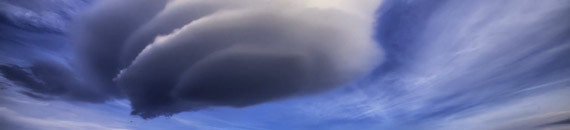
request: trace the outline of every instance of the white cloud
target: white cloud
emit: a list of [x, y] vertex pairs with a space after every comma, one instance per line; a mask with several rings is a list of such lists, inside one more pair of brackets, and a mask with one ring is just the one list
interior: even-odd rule
[[[436, 124], [441, 125], [441, 130], [454, 130], [458, 129], [471, 130], [491, 129], [496, 130], [502, 130], [513, 129], [520, 130], [551, 129], [556, 129], [562, 126], [549, 126], [546, 124], [557, 122], [563, 120], [570, 119], [570, 105], [567, 101], [570, 97], [570, 88], [561, 88], [540, 94], [515, 100], [515, 101], [502, 104], [497, 106], [483, 107], [480, 109], [476, 109], [453, 116], [447, 118], [436, 123]], [[569, 127], [568, 123], [565, 127]]]
[[2, 129], [26, 129], [33, 130], [31, 129], [54, 130], [87, 130], [91, 129], [94, 130], [98, 129], [113, 130], [130, 130], [125, 128], [108, 127], [103, 124], [99, 123], [67, 120], [54, 119], [50, 118], [45, 118], [33, 117], [20, 114], [5, 107], [0, 107], [0, 124], [3, 124]]

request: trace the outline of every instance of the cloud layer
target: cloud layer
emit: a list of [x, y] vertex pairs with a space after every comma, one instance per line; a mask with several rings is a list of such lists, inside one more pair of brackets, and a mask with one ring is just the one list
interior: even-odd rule
[[148, 118], [191, 110], [196, 110], [212, 106], [221, 106], [242, 107], [285, 98], [293, 96], [310, 94], [327, 90], [352, 82], [368, 73], [380, 62], [382, 53], [372, 37], [374, 7], [367, 4], [379, 5], [378, 1], [362, 1], [368, 3], [350, 2], [352, 6], [342, 6], [320, 1], [284, 1], [242, 0], [229, 2], [223, 1], [181, 0], [172, 1], [150, 0], [128, 0], [124, 1], [104, 1], [97, 6], [75, 25], [77, 43], [76, 50], [81, 72], [87, 78], [86, 83], [104, 87], [103, 90], [118, 95], [122, 92], [132, 101], [133, 114]]
[[[215, 1], [99, 0], [94, 9], [79, 18], [73, 15], [87, 0], [0, 0], [0, 107], [0, 129], [273, 129], [402, 129], [568, 129], [570, 85], [570, 41], [570, 1], [554, 0], [454, 0], [437, 2], [421, 0], [386, 0], [378, 14], [377, 38], [386, 52], [386, 60], [373, 75], [366, 77], [370, 82], [356, 84], [319, 95], [276, 102], [272, 101], [329, 90], [360, 76], [352, 77], [346, 63], [338, 64], [343, 58], [335, 57], [350, 54], [348, 60], [360, 61], [347, 46], [358, 45], [351, 41], [341, 46], [338, 39], [356, 39], [367, 29], [357, 29], [373, 25], [355, 23], [370, 23], [378, 1], [320, 0], [255, 1], [251, 0], [227, 1]], [[132, 99], [136, 114], [147, 118], [159, 115], [170, 115], [180, 111], [195, 110], [215, 106], [231, 106], [210, 111], [190, 112], [167, 118], [158, 118], [151, 120], [138, 119], [125, 114], [131, 111], [127, 98]], [[99, 104], [58, 101], [47, 101], [38, 99], [56, 99], [95, 102]], [[70, 20], [78, 23], [69, 31], [61, 31]], [[339, 36], [338, 30], [350, 32], [351, 35]], [[77, 42], [68, 41], [68, 35], [73, 35]], [[307, 84], [318, 84], [313, 88], [307, 88]], [[346, 62], [356, 65], [365, 65], [358, 62]], [[70, 53], [72, 43], [76, 52]]]
[[[570, 95], [566, 88], [570, 87], [570, 60], [566, 57], [570, 56], [570, 13], [570, 1], [547, 0], [543, 1], [529, 0], [483, 0], [479, 1], [461, 0], [454, 0], [442, 2], [424, 1], [406, 1], [393, 0], [384, 2], [379, 22], [378, 35], [381, 43], [386, 52], [386, 61], [371, 78], [369, 84], [357, 85], [347, 92], [323, 98], [322, 102], [315, 102], [311, 111], [320, 115], [329, 115], [324, 113], [347, 113], [340, 118], [365, 118], [376, 119], [384, 123], [385, 129], [441, 129], [448, 126], [452, 129], [521, 129], [525, 127], [530, 129], [548, 122], [567, 119], [569, 117], [553, 120], [536, 119], [534, 123], [530, 120], [523, 123], [509, 124], [513, 119], [547, 113], [567, 111], [568, 107], [553, 109], [546, 108], [559, 105], [568, 106], [567, 98], [551, 95]], [[541, 100], [523, 100], [527, 97], [543, 96]], [[527, 109], [536, 113], [520, 113], [516, 112]], [[512, 102], [523, 102], [526, 106], [519, 106]], [[339, 118], [338, 115], [332, 115], [328, 118]], [[504, 128], [498, 125], [510, 126]], [[551, 91], [560, 91], [555, 94]]]

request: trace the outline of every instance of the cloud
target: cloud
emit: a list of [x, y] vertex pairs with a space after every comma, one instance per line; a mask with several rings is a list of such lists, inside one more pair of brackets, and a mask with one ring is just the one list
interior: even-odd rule
[[71, 16], [92, 0], [53, 0], [49, 1], [35, 0], [5, 0], [0, 2], [0, 22], [5, 23], [12, 25], [21, 29], [34, 31], [39, 32], [44, 32], [61, 33], [66, 30], [67, 22], [71, 20]]
[[[478, 114], [465, 114], [472, 110], [498, 111], [498, 107], [506, 106], [517, 99], [542, 94], [548, 91], [555, 91], [570, 86], [570, 61], [567, 57], [570, 53], [569, 39], [570, 25], [568, 12], [570, 5], [567, 1], [502, 0], [498, 1], [480, 1], [458, 0], [441, 2], [423, 1], [402, 1], [394, 0], [385, 2], [380, 14], [378, 33], [379, 41], [386, 51], [386, 62], [374, 72], [374, 76], [368, 77], [370, 82], [350, 87], [329, 96], [320, 96], [320, 100], [313, 101], [302, 107], [308, 113], [328, 119], [348, 118], [378, 120], [382, 123], [382, 129], [439, 129], [420, 127], [438, 125], [444, 126], [457, 119], [444, 120], [449, 117], [470, 119]], [[478, 126], [493, 127], [511, 120], [512, 118], [493, 119], [494, 124], [482, 124], [468, 123], [458, 125], [454, 129], [478, 128]], [[564, 97], [548, 96], [545, 100], [556, 100], [550, 104], [542, 104], [543, 101], [524, 101], [537, 106], [549, 106], [555, 104], [568, 105]], [[507, 111], [514, 111], [522, 108], [510, 107]], [[445, 120], [434, 124], [434, 121]]]
[[[352, 82], [365, 75], [380, 58], [372, 55], [382, 55], [371, 38], [376, 0], [282, 0], [236, 0], [232, 1], [200, 0], [143, 0], [103, 1], [77, 20], [69, 34], [75, 38], [74, 53], [69, 55], [67, 37], [56, 31], [67, 14], [44, 7], [54, 6], [60, 4], [45, 4], [36, 0], [9, 0], [0, 2], [0, 71], [4, 77], [0, 77], [0, 89], [5, 90], [12, 86], [20, 86], [28, 90], [23, 93], [38, 98], [101, 102], [116, 98], [130, 98], [134, 114], [148, 118], [217, 106], [243, 107], [264, 103], [247, 109], [218, 110], [216, 115], [228, 120], [228, 127], [250, 128], [248, 124], [275, 129], [307, 128], [342, 129], [358, 127], [368, 129], [568, 129], [569, 108], [567, 104], [570, 68], [568, 36], [570, 21], [567, 13], [570, 5], [567, 1], [549, 0], [538, 2], [534, 0], [511, 0], [479, 1], [459, 0], [438, 2], [406, 0], [387, 0], [380, 12], [377, 39], [386, 51], [386, 62], [369, 77], [370, 82], [356, 85], [318, 96], [276, 103], [268, 102], [327, 91]], [[71, 112], [65, 104], [55, 111], [57, 105], [44, 107], [52, 102], [33, 102], [42, 106], [21, 106], [13, 104], [2, 105], [20, 113], [66, 117], [62, 120], [80, 117], [90, 121], [95, 116], [106, 119], [127, 112], [131, 107], [120, 105], [121, 111], [103, 114], [111, 110], [102, 105], [88, 105], [83, 107], [97, 112], [79, 111]], [[0, 126], [11, 127], [15, 124], [38, 122], [48, 127], [52, 123], [69, 125], [69, 122], [47, 122], [35, 117], [20, 115], [4, 118], [5, 114], [0, 116]], [[197, 128], [218, 128], [225, 123], [210, 124], [206, 119], [185, 120], [181, 118], [167, 118]], [[160, 118], [134, 128], [182, 129], [167, 120], [160, 124]], [[31, 101], [11, 95], [0, 94], [2, 98], [25, 104]], [[101, 124], [120, 123], [133, 123], [126, 119], [119, 121], [107, 120]], [[195, 118], [197, 113], [188, 113], [187, 117]], [[93, 126], [88, 123], [78, 128]]]
[[5, 107], [0, 107], [0, 129], [19, 129], [30, 130], [34, 129], [55, 130], [65, 130], [88, 129], [96, 129], [119, 130], [130, 130], [125, 128], [117, 128], [94, 123], [90, 122], [82, 121], [66, 120], [52, 119], [39, 117], [35, 117], [22, 114]]
[[566, 88], [559, 88], [551, 91], [514, 100], [497, 106], [483, 107], [472, 109], [456, 115], [445, 118], [439, 121], [435, 124], [446, 124], [437, 127], [440, 129], [445, 130], [452, 130], [461, 128], [470, 130], [483, 129], [517, 129], [524, 130], [547, 129], [561, 129], [570, 127], [567, 120], [570, 116], [570, 104], [561, 102], [569, 98], [570, 89]]
[[[81, 18], [73, 31], [78, 42], [75, 50], [82, 74], [88, 79], [87, 83], [102, 86], [104, 91], [118, 95], [124, 94], [130, 99], [134, 114], [147, 118], [163, 115], [171, 115], [182, 111], [197, 110], [214, 106], [242, 107], [296, 96], [316, 93], [332, 89], [352, 82], [368, 74], [382, 59], [382, 53], [373, 38], [373, 12], [377, 6], [345, 1], [340, 3], [355, 3], [350, 7], [339, 4], [323, 5], [328, 2], [242, 0], [229, 2], [192, 0], [163, 1], [159, 0], [148, 0], [140, 1], [129, 0], [125, 1], [104, 1]], [[379, 1], [365, 1], [378, 6]]]
[[56, 99], [95, 102], [102, 102], [109, 99], [111, 95], [98, 92], [97, 88], [90, 88], [81, 84], [72, 71], [71, 68], [66, 67], [66, 65], [50, 61], [45, 61], [41, 62], [35, 62], [29, 66], [5, 65], [0, 64], [0, 73], [7, 79], [16, 84], [16, 86], [20, 86], [27, 89], [21, 91], [25, 94], [40, 99], [47, 99], [52, 100]]
[[72, 25], [71, 35], [76, 43], [73, 45], [76, 65], [75, 68], [80, 75], [86, 79], [84, 84], [91, 85], [98, 88], [111, 95], [124, 95], [114, 85], [112, 80], [120, 69], [119, 62], [119, 56], [122, 45], [129, 36], [162, 9], [167, 0], [145, 0], [141, 1], [127, 0], [125, 1], [103, 1], [95, 5], [94, 9], [88, 10], [81, 16]]
[[81, 77], [77, 75], [70, 60], [74, 56], [70, 56], [70, 42], [65, 34], [67, 24], [73, 20], [72, 16], [89, 2], [87, 0], [83, 1], [67, 0], [42, 1], [34, 0], [7, 0], [0, 2], [0, 16], [2, 20], [0, 22], [0, 72], [7, 78], [23, 88], [22, 93], [38, 98], [45, 99], [53, 99], [74, 100], [94, 102], [102, 102], [112, 97], [111, 94], [101, 93], [98, 88], [81, 84]]

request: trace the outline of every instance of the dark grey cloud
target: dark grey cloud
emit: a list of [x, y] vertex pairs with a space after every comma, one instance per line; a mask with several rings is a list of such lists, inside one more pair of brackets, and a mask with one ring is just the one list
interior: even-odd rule
[[228, 2], [191, 0], [187, 1], [172, 1], [150, 0], [140, 1], [129, 0], [125, 1], [106, 1], [101, 3], [91, 11], [86, 13], [77, 23], [73, 31], [78, 44], [75, 47], [79, 74], [86, 78], [85, 83], [103, 87], [102, 91], [116, 95], [124, 95], [130, 99], [134, 114], [147, 118], [215, 106], [242, 107], [285, 98], [325, 91], [350, 83], [367, 74], [381, 59], [382, 54], [372, 37], [372, 14], [368, 8], [360, 12], [360, 8], [324, 5], [317, 0], [312, 3], [300, 1], [270, 1], [244, 0]]
[[131, 33], [135, 31], [147, 22], [163, 8], [166, 0], [129, 0], [125, 1], [108, 1], [97, 3], [93, 9], [87, 12], [76, 21], [77, 24], [73, 24], [72, 35], [77, 43], [73, 47], [75, 51], [78, 72], [87, 79], [85, 83], [99, 87], [104, 91], [113, 95], [122, 95], [120, 91], [114, 85], [112, 80], [120, 69], [119, 63], [119, 56], [122, 45], [127, 39]]
[[11, 65], [0, 65], [0, 72], [1, 72], [3, 77], [16, 83], [22, 86], [40, 86], [42, 82], [32, 76], [30, 72], [26, 71], [26, 69], [19, 66]]

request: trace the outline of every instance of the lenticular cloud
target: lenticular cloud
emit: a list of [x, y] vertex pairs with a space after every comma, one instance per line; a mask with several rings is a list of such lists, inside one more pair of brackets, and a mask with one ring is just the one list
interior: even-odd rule
[[78, 43], [76, 50], [78, 63], [89, 84], [101, 86], [111, 92], [123, 94], [130, 99], [134, 114], [147, 118], [216, 106], [242, 107], [295, 96], [311, 94], [328, 90], [350, 83], [365, 75], [380, 62], [382, 53], [372, 37], [373, 21], [373, 12], [380, 1], [374, 0], [360, 0], [356, 2], [351, 0], [335, 1], [311, 0], [306, 1], [298, 0], [237, 0], [233, 1], [201, 0], [109, 0], [101, 3], [79, 20], [74, 29]]

